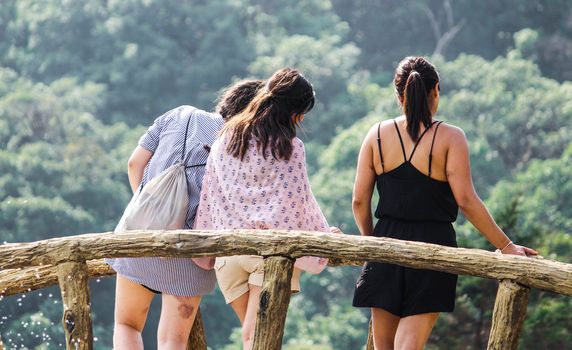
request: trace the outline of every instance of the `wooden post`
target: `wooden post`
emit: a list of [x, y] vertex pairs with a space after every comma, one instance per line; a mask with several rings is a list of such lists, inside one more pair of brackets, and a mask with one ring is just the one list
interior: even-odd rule
[[4, 350], [4, 344], [1, 338], [1, 335], [0, 337], [0, 350]]
[[373, 332], [372, 325], [372, 318], [370, 318], [369, 326], [368, 337], [366, 346], [365, 350], [374, 350]]
[[89, 293], [87, 264], [84, 262], [66, 262], [58, 265], [57, 270], [58, 279], [62, 296], [63, 306], [63, 317], [62, 321], [66, 338], [66, 349], [81, 350], [93, 350], [93, 338], [92, 323], [90, 311], [90, 300]]
[[287, 257], [277, 256], [273, 256], [264, 259], [264, 279], [260, 297], [260, 304], [258, 313], [252, 350], [277, 350], [281, 349], [285, 322], [291, 294], [291, 281], [294, 263], [294, 259]]
[[207, 346], [202, 319], [200, 309], [197, 312], [193, 326], [191, 332], [187, 346], [187, 350], [207, 350]]
[[517, 349], [519, 336], [526, 314], [530, 288], [518, 284], [509, 280], [500, 281], [493, 313], [492, 325], [487, 350], [513, 350]]

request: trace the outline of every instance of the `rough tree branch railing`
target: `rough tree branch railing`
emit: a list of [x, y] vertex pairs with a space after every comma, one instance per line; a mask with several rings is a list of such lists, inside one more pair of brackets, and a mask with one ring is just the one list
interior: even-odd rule
[[[409, 267], [429, 269], [501, 280], [493, 317], [493, 328], [488, 349], [516, 349], [519, 331], [525, 314], [529, 287], [536, 288], [572, 296], [572, 265], [548, 260], [503, 255], [475, 249], [453, 248], [421, 243], [382, 238], [364, 237], [296, 231], [283, 231], [229, 230], [221, 231], [135, 231], [125, 234], [90, 234], [26, 243], [7, 244], [0, 246], [0, 293], [5, 295], [46, 286], [59, 281], [62, 290], [72, 292], [81, 287], [70, 282], [61, 272], [67, 269], [73, 273], [82, 273], [94, 277], [112, 273], [98, 261], [92, 261], [106, 257], [175, 256], [180, 257], [217, 255], [222, 256], [247, 254], [265, 256], [269, 271], [278, 271], [267, 278], [263, 287], [268, 292], [263, 303], [262, 297], [259, 319], [264, 319], [265, 313], [275, 320], [276, 325], [258, 323], [254, 349], [279, 348], [280, 344], [288, 297], [282, 292], [289, 289], [289, 282], [279, 271], [291, 272], [291, 259], [306, 255], [321, 256], [353, 263], [368, 261], [387, 262]], [[89, 334], [73, 336], [74, 327], [70, 327], [68, 337], [68, 348], [76, 348], [78, 339], [89, 339]], [[67, 311], [76, 326], [79, 320], [72, 319], [83, 310]], [[273, 315], [273, 308], [281, 305], [283, 310]], [[80, 348], [91, 349], [90, 345], [80, 341]], [[275, 298], [282, 298], [283, 302], [277, 304], [269, 302]], [[55, 265], [61, 271], [59, 280]], [[269, 338], [263, 334], [273, 335], [273, 340]], [[81, 278], [83, 285], [87, 289], [86, 282]]]

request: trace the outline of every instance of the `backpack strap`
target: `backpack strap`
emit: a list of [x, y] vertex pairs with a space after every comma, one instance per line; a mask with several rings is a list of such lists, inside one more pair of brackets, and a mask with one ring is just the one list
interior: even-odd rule
[[[193, 116], [193, 112], [197, 109], [194, 109], [191, 113], [187, 122], [186, 126], [184, 139], [183, 144], [183, 148], [181, 156], [181, 164], [185, 165], [185, 169], [193, 168], [197, 167], [206, 166], [206, 162], [204, 163], [195, 164], [191, 165], [186, 165], [189, 160], [190, 156], [191, 158], [191, 153], [189, 153], [185, 158], [187, 140], [189, 127], [191, 119]], [[206, 151], [210, 153], [210, 145], [209, 145], [204, 144], [203, 147]]]
[[186, 161], [185, 157], [186, 151], [186, 147], [188, 132], [189, 127], [191, 119], [193, 115], [194, 110], [192, 111], [190, 115], [187, 122], [184, 136], [182, 153], [181, 156], [181, 163], [183, 163]]

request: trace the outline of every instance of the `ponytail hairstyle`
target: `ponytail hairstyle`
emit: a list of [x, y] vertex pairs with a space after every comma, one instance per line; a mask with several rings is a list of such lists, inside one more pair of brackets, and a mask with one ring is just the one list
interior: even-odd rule
[[407, 131], [412, 140], [416, 142], [419, 136], [421, 124], [428, 128], [431, 124], [432, 118], [429, 100], [429, 94], [439, 81], [439, 76], [434, 66], [423, 57], [410, 56], [403, 59], [399, 64], [395, 73], [394, 82], [399, 101], [403, 108], [407, 123]]
[[265, 85], [257, 94], [244, 111], [227, 121], [223, 130], [223, 134], [229, 133], [230, 137], [226, 151], [233, 156], [243, 160], [252, 138], [256, 140], [257, 149], [266, 160], [266, 150], [269, 149], [273, 158], [288, 160], [292, 153], [292, 140], [296, 135], [296, 128], [300, 120], [295, 116], [309, 112], [314, 107], [315, 100], [313, 87], [308, 80], [295, 69], [283, 68], [274, 73], [268, 80]]

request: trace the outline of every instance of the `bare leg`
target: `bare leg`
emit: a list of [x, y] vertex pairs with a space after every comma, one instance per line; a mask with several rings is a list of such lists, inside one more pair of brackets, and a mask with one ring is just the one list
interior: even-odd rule
[[154, 294], [142, 286], [129, 280], [121, 275], [117, 275], [116, 280], [115, 315], [115, 323], [113, 340], [114, 350], [123, 350], [121, 349], [132, 350], [143, 349], [143, 343], [141, 333], [145, 324], [150, 304], [154, 296]]
[[248, 303], [249, 299], [249, 292], [246, 292], [236, 299], [231, 302], [230, 305], [231, 306], [238, 317], [242, 326], [244, 324], [244, 320], [246, 316]]
[[257, 317], [257, 313], [259, 309], [259, 300], [261, 291], [261, 287], [250, 284], [249, 285], [250, 290], [248, 294], [248, 299], [247, 306], [242, 326], [243, 350], [251, 350], [253, 342]]
[[185, 297], [163, 294], [160, 320], [159, 322], [157, 340], [158, 338], [158, 349], [179, 350], [186, 350], [188, 339], [192, 328], [201, 298], [201, 296]]
[[395, 338], [395, 346], [396, 350], [422, 350], [424, 347], [429, 337], [439, 315], [439, 313], [427, 313], [406, 317], [401, 319], [399, 324]]
[[372, 318], [372, 327], [374, 343], [374, 350], [393, 350], [396, 332], [401, 318], [383, 309], [377, 308], [371, 308]]

